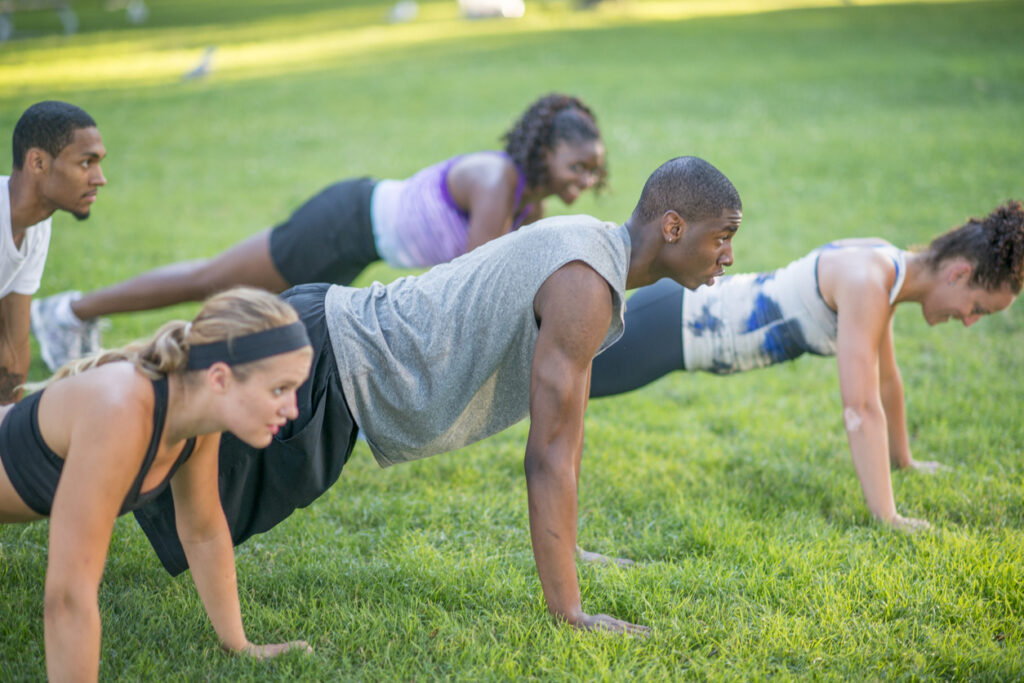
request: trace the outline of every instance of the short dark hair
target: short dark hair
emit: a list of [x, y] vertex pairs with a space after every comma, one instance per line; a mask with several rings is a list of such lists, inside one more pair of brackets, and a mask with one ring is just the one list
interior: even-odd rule
[[31, 106], [23, 113], [15, 126], [12, 140], [13, 156], [13, 168], [22, 169], [27, 151], [34, 147], [40, 148], [55, 158], [73, 140], [75, 131], [82, 128], [96, 127], [96, 123], [90, 115], [77, 106], [62, 101], [42, 101]]
[[985, 218], [971, 218], [964, 224], [933, 239], [925, 252], [926, 262], [933, 270], [949, 259], [959, 257], [966, 259], [974, 265], [970, 283], [989, 290], [997, 290], [1008, 284], [1014, 294], [1019, 294], [1024, 284], [1024, 208], [1021, 201], [1009, 200], [996, 208]]
[[674, 210], [685, 220], [694, 221], [720, 216], [724, 210], [742, 210], [742, 203], [738, 192], [730, 180], [710, 163], [698, 157], [682, 156], [667, 161], [652, 173], [645, 184], [633, 215], [637, 222], [646, 223], [659, 218], [667, 211]]
[[[521, 170], [525, 177], [527, 187], [536, 188], [548, 182], [548, 171], [543, 154], [544, 149], [552, 149], [557, 142], [563, 141], [570, 144], [601, 139], [595, 115], [578, 97], [558, 93], [552, 93], [535, 100], [504, 135], [505, 151]], [[600, 191], [605, 185], [607, 174], [606, 166], [602, 163], [594, 189]]]

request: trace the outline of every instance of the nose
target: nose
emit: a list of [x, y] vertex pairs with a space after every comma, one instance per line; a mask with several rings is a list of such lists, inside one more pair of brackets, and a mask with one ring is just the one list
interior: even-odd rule
[[964, 316], [962, 319], [963, 324], [965, 327], [969, 327], [976, 323], [982, 316], [979, 314], [974, 314], [972, 315]]
[[95, 174], [92, 180], [92, 184], [98, 186], [104, 186], [108, 183], [101, 169], [99, 164], [94, 165]]
[[289, 393], [289, 397], [280, 414], [290, 420], [293, 420], [297, 419], [299, 412], [297, 406], [297, 393], [293, 391]]
[[724, 267], [728, 267], [734, 264], [733, 253], [731, 244], [727, 244], [725, 248], [720, 256], [718, 260], [718, 264]]

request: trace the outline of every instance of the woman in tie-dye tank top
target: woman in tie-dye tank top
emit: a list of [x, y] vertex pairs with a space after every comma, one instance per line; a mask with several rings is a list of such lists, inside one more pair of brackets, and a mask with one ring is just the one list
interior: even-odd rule
[[464, 153], [423, 169], [405, 180], [352, 179], [330, 185], [297, 209], [287, 221], [251, 237], [211, 259], [171, 264], [85, 295], [69, 291], [33, 302], [32, 321], [44, 361], [52, 369], [100, 347], [98, 316], [159, 308], [187, 301], [202, 300], [210, 294], [236, 285], [250, 285], [278, 293], [297, 284], [316, 282], [348, 284], [370, 264], [381, 259], [396, 267], [427, 267], [451, 260], [475, 247], [543, 217], [545, 199], [556, 195], [568, 206], [586, 189], [603, 187], [606, 178], [605, 151], [594, 114], [582, 101], [569, 95], [549, 94], [532, 103], [504, 136], [504, 150]]
[[1006, 309], [1020, 292], [1024, 278], [1024, 209], [1020, 201], [1008, 201], [982, 219], [975, 219], [936, 238], [923, 250], [905, 251], [877, 238], [842, 240], [830, 243], [775, 271], [727, 276], [712, 286], [690, 291], [668, 279], [638, 290], [627, 302], [624, 337], [592, 362], [591, 397], [607, 396], [632, 390], [676, 370], [729, 374], [784, 362], [806, 353], [837, 357], [843, 418], [853, 462], [870, 512], [877, 519], [907, 531], [929, 526], [926, 521], [898, 515], [894, 500], [889, 466], [931, 472], [942, 467], [935, 462], [917, 461], [911, 455], [904, 405], [903, 385], [894, 350], [892, 320], [897, 305], [908, 302], [918, 303], [929, 326], [955, 319], [970, 327], [983, 316]]

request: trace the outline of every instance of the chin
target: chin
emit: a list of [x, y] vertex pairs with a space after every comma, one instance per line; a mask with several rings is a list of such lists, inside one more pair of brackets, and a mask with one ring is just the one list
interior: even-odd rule
[[69, 211], [78, 221], [83, 221], [89, 218], [90, 214], [90, 209], [83, 212], [79, 211]]
[[273, 440], [273, 436], [269, 433], [265, 433], [255, 438], [248, 438], [240, 439], [253, 448], [265, 448], [271, 444]]

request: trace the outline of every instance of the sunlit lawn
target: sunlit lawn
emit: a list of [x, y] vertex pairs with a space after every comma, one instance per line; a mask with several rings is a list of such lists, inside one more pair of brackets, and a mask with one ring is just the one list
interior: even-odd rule
[[[952, 466], [939, 476], [893, 474], [900, 511], [932, 520], [936, 530], [908, 538], [870, 523], [845, 445], [833, 359], [811, 359], [737, 377], [673, 376], [634, 394], [591, 404], [580, 498], [580, 538], [584, 547], [637, 559], [636, 570], [579, 568], [585, 608], [648, 624], [654, 635], [644, 641], [575, 633], [547, 616], [530, 549], [522, 468], [526, 424], [452, 455], [380, 471], [361, 444], [339, 483], [322, 500], [237, 550], [244, 616], [253, 640], [308, 638], [317, 652], [261, 665], [221, 654], [188, 577], [168, 578], [130, 517], [118, 523], [101, 592], [104, 631], [102, 675], [105, 679], [179, 679], [672, 678], [1016, 679], [1024, 675], [1024, 461], [1019, 379], [1024, 373], [1024, 316], [1019, 305], [974, 327], [927, 327], [916, 309], [901, 310], [895, 324], [915, 455]], [[698, 153], [728, 173], [744, 197], [744, 223], [736, 242], [736, 271], [776, 267], [837, 236], [878, 235], [907, 246], [1024, 193], [1021, 136], [1024, 99], [1024, 4], [1013, 2], [879, 4], [830, 2], [607, 2], [589, 13], [553, 1], [531, 3], [522, 21], [462, 21], [452, 2], [423, 4], [415, 22], [386, 25], [387, 3], [272, 2], [150, 2], [148, 23], [135, 28], [96, 1], [78, 3], [81, 31], [65, 38], [49, 12], [16, 17], [23, 36], [0, 46], [0, 129], [9, 133], [23, 108], [45, 97], [74, 100], [98, 119], [108, 151], [106, 186], [86, 223], [58, 213], [42, 293], [94, 288], [175, 260], [208, 256], [277, 221], [323, 185], [349, 176], [401, 177], [454, 153], [491, 147], [529, 100], [556, 88], [582, 96], [598, 114], [610, 154], [611, 191], [571, 207], [610, 220], [625, 220], [648, 173], [669, 156]], [[44, 676], [42, 604], [47, 527], [40, 524], [0, 529], [0, 680], [39, 680]], [[114, 318], [105, 340], [118, 344], [195, 310], [190, 306]], [[208, 79], [181, 81], [207, 45], [217, 46]], [[362, 281], [397, 275], [378, 265]]]

